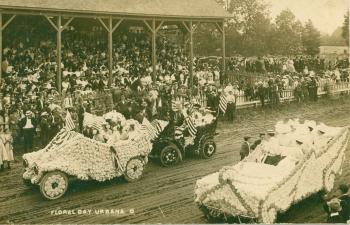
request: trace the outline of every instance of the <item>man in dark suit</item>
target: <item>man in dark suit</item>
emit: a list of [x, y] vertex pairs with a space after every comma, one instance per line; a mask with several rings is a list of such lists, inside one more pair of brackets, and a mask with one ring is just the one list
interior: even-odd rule
[[251, 137], [247, 136], [245, 137], [244, 138], [244, 142], [242, 143], [240, 152], [241, 160], [242, 160], [249, 155], [249, 154], [251, 150], [249, 141]]
[[32, 113], [31, 111], [27, 111], [26, 114], [26, 116], [19, 121], [19, 127], [24, 137], [24, 151], [27, 152], [33, 149], [33, 138], [35, 133], [36, 125], [37, 125], [36, 122], [35, 118], [32, 117]]
[[350, 197], [348, 194], [349, 186], [345, 184], [341, 184], [339, 187], [339, 189], [342, 195], [339, 197], [340, 201], [341, 207], [342, 208], [340, 213], [343, 218], [343, 222], [345, 223], [349, 220], [350, 214]]
[[327, 219], [327, 223], [346, 223], [343, 221], [343, 217], [341, 215], [341, 204], [339, 200], [336, 197], [327, 203], [330, 211], [329, 215]]
[[255, 150], [258, 145], [260, 145], [266, 134], [264, 133], [260, 133], [259, 136], [260, 137], [256, 140], [254, 142], [251, 146], [251, 150]]

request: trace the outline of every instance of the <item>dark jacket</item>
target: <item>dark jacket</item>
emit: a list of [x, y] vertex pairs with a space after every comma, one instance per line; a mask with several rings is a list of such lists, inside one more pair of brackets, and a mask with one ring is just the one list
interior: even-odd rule
[[327, 223], [344, 223], [343, 218], [340, 214], [341, 213], [331, 213], [327, 220]]
[[242, 159], [248, 156], [250, 152], [250, 147], [249, 145], [246, 141], [242, 143], [240, 152], [241, 158]]
[[340, 201], [342, 209], [340, 213], [343, 218], [343, 220], [345, 223], [348, 219], [349, 221], [350, 211], [350, 196], [346, 194], [344, 195], [343, 195], [339, 198], [341, 202]]
[[[19, 121], [19, 128], [22, 129], [24, 128], [27, 122], [27, 117], [23, 118]], [[37, 125], [36, 119], [32, 117], [31, 120], [32, 124], [34, 128], [35, 129]]]

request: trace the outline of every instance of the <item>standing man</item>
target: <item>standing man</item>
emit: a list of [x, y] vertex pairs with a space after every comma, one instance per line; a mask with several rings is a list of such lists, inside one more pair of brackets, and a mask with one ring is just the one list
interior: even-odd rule
[[27, 111], [25, 117], [21, 119], [19, 123], [19, 127], [24, 137], [24, 151], [27, 152], [33, 149], [33, 140], [36, 128], [36, 122], [35, 118], [32, 118], [32, 113], [31, 111]]
[[341, 206], [341, 211], [340, 213], [343, 218], [343, 222], [346, 223], [350, 218], [350, 197], [348, 194], [348, 189], [349, 191], [348, 185], [344, 184], [341, 184], [339, 187], [340, 193], [341, 191], [341, 195], [339, 198]]
[[244, 142], [242, 143], [240, 152], [241, 160], [242, 160], [249, 155], [251, 150], [249, 141], [251, 137], [247, 136], [245, 137], [244, 138]]

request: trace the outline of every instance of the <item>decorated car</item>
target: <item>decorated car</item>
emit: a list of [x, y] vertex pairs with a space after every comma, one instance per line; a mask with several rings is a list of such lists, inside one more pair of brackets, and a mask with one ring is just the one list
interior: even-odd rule
[[197, 109], [189, 114], [185, 111], [181, 113], [182, 119], [178, 125], [173, 119], [153, 142], [153, 149], [151, 153], [152, 157], [158, 158], [162, 166], [168, 167], [173, 166], [181, 162], [184, 157], [189, 154], [201, 157], [201, 158], [206, 159], [211, 158], [216, 151], [216, 144], [214, 138], [216, 134], [217, 118], [213, 114], [213, 112], [205, 109]]
[[340, 174], [349, 138], [349, 130], [345, 127], [330, 127], [310, 121], [302, 123], [296, 120], [286, 123], [282, 122], [276, 125], [276, 136], [268, 137], [244, 160], [233, 166], [226, 166], [218, 172], [209, 175], [197, 181], [195, 188], [195, 201], [209, 219], [226, 219], [230, 218], [239, 221], [270, 223], [274, 223], [278, 212], [285, 212], [292, 205], [322, 190], [330, 191], [333, 187], [336, 174]]
[[[68, 188], [70, 178], [75, 178], [81, 180], [95, 180], [101, 182], [123, 176], [127, 181], [132, 182], [139, 180], [142, 176], [144, 168], [148, 161], [148, 155], [152, 148], [152, 140], [156, 136], [150, 136], [148, 130], [153, 129], [152, 124], [138, 124], [137, 121], [126, 120], [124, 124], [124, 128], [135, 127], [133, 132], [126, 133], [128, 135], [120, 134], [121, 137], [116, 139], [112, 138], [105, 143], [87, 137], [79, 133], [63, 128], [45, 148], [38, 151], [23, 155], [25, 170], [23, 176], [24, 182], [32, 184], [39, 185], [41, 194], [47, 199], [51, 200], [60, 198], [65, 194]], [[101, 118], [94, 118], [92, 115], [86, 114], [86, 118], [85, 125], [99, 126]], [[159, 129], [163, 129], [168, 123], [164, 121], [158, 121]]]

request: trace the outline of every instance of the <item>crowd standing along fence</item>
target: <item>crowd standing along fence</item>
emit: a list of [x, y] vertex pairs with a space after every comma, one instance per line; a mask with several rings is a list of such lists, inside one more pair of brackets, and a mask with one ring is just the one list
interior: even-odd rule
[[[337, 96], [342, 93], [349, 94], [350, 90], [350, 83], [348, 82], [339, 82], [337, 83], [321, 81], [319, 85], [317, 92], [318, 96], [330, 95], [328, 96], [333, 97]], [[236, 104], [236, 105], [238, 109], [243, 108], [255, 107], [261, 105], [261, 104], [260, 100], [252, 100], [248, 99], [244, 92], [245, 91], [240, 91], [237, 97]], [[294, 88], [288, 88], [286, 89], [281, 91], [280, 94], [280, 99], [279, 99], [281, 103], [286, 102], [291, 102], [295, 100], [296, 100], [294, 93]], [[269, 100], [267, 97], [265, 100], [265, 104], [269, 104]]]

